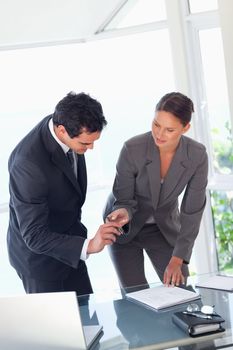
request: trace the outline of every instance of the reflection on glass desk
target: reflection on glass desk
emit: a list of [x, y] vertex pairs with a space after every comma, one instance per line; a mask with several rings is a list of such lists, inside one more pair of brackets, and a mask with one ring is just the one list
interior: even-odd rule
[[[195, 279], [191, 277], [188, 281], [188, 285], [200, 294], [201, 299], [196, 302], [200, 305], [214, 305], [216, 313], [220, 314], [226, 321], [222, 324], [226, 332], [202, 336], [192, 338], [176, 326], [172, 321], [172, 314], [177, 311], [184, 311], [187, 307], [188, 303], [183, 304], [158, 311], [153, 310], [142, 305], [129, 300], [121, 296], [120, 292], [110, 299], [109, 295], [106, 301], [97, 301], [97, 295], [90, 296], [87, 304], [80, 301], [80, 308], [83, 324], [88, 324], [88, 320], [92, 319], [95, 314], [95, 321], [103, 325], [104, 334], [99, 343], [95, 346], [93, 350], [110, 350], [139, 349], [147, 350], [158, 349], [166, 349], [175, 348], [181, 350], [190, 350], [203, 349], [207, 350], [218, 349], [233, 349], [232, 326], [233, 328], [233, 293], [216, 290], [199, 288], [195, 288]], [[159, 283], [151, 284], [152, 287]]]

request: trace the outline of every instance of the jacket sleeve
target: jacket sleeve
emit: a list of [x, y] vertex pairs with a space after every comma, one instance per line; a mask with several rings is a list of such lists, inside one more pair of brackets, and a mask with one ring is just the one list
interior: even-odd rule
[[124, 208], [128, 211], [130, 220], [133, 215], [137, 210], [137, 202], [135, 198], [135, 180], [137, 175], [137, 171], [136, 167], [133, 162], [132, 157], [130, 157], [129, 151], [127, 146], [125, 143], [120, 153], [116, 167], [116, 174], [113, 186], [113, 195], [116, 199], [113, 205], [113, 210], [120, 208]]
[[199, 163], [194, 173], [186, 187], [180, 208], [180, 231], [174, 248], [173, 255], [182, 258], [184, 262], [189, 263], [194, 243], [199, 231], [200, 224], [206, 202], [206, 189], [208, 178], [208, 158], [205, 150], [201, 158]]

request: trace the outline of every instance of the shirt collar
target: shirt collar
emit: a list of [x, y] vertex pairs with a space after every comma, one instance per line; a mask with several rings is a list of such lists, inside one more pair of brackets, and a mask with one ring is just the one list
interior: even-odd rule
[[48, 126], [51, 133], [51, 134], [56, 141], [61, 147], [63, 149], [64, 153], [67, 153], [69, 149], [69, 147], [60, 141], [55, 133], [54, 129], [53, 125], [54, 127], [52, 119], [52, 117], [49, 121], [49, 122]]

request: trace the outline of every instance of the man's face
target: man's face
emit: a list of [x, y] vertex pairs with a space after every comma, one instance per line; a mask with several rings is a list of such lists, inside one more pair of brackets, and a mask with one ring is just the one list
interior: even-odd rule
[[77, 137], [71, 138], [66, 142], [67, 146], [75, 152], [79, 154], [83, 154], [89, 149], [93, 149], [94, 145], [94, 142], [100, 138], [100, 132], [95, 132], [91, 133], [83, 132]]
[[60, 125], [57, 127], [57, 131], [56, 133], [59, 139], [71, 149], [78, 154], [83, 154], [89, 149], [93, 149], [94, 146], [94, 142], [100, 138], [101, 132], [97, 131], [92, 133], [88, 132], [84, 129], [83, 130], [83, 131], [79, 136], [71, 138], [68, 134], [64, 126]]

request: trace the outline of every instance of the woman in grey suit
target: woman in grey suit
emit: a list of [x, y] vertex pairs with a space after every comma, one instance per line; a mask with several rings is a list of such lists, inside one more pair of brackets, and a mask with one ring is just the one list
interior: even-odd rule
[[130, 287], [147, 283], [144, 270], [144, 260], [143, 253], [146, 252], [161, 281], [166, 285], [179, 285], [185, 282], [186, 278], [189, 274], [188, 267], [194, 243], [198, 233], [201, 220], [206, 201], [206, 191], [208, 168], [208, 160], [205, 146], [184, 135], [189, 130], [191, 117], [193, 110], [193, 103], [190, 98], [178, 92], [171, 92], [162, 97], [156, 106], [155, 115], [152, 124], [152, 131], [134, 137], [125, 142], [121, 151], [117, 164], [117, 170], [112, 193], [109, 197], [104, 214], [105, 221], [115, 221], [123, 225], [123, 233], [110, 247], [110, 255], [113, 262], [122, 288]]

